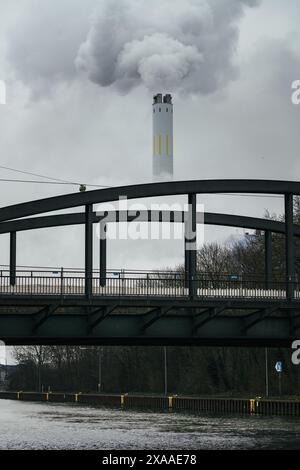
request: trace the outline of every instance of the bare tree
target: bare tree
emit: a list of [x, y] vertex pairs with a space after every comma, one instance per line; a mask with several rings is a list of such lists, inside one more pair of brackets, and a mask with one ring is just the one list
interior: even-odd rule
[[38, 391], [42, 391], [42, 370], [46, 362], [50, 360], [50, 353], [49, 348], [45, 346], [34, 345], [32, 346], [16, 346], [13, 353], [16, 360], [20, 363], [24, 363], [28, 362], [32, 363], [35, 367], [36, 373], [36, 386]]

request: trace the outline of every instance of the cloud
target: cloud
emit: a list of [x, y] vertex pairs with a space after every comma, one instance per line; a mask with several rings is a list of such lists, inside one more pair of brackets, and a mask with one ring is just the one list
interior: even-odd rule
[[78, 69], [86, 72], [90, 80], [104, 87], [114, 85], [120, 92], [127, 92], [131, 89], [142, 84], [152, 92], [162, 89], [187, 93], [211, 93], [223, 86], [230, 80], [236, 77], [237, 71], [232, 59], [238, 38], [238, 21], [243, 14], [245, 6], [254, 7], [260, 2], [253, 0], [189, 0], [184, 2], [177, 0], [154, 0], [150, 2], [145, 0], [102, 0], [99, 4], [86, 39], [80, 47], [75, 63]]
[[[296, 179], [300, 173], [299, 150], [299, 125], [300, 107], [291, 104], [291, 81], [299, 78], [299, 43], [292, 34], [297, 31], [297, 14], [279, 3], [268, 0], [241, 20], [241, 15], [248, 7], [246, 3], [226, 1], [229, 9], [214, 6], [215, 2], [194, 2], [198, 16], [189, 14], [191, 1], [172, 2], [172, 10], [168, 1], [137, 1], [134, 11], [128, 7], [134, 3], [117, 1], [114, 8], [125, 5], [116, 24], [119, 36], [110, 33], [109, 21], [116, 22], [115, 10], [111, 10], [111, 19], [106, 15], [100, 28], [99, 10], [90, 23], [89, 18], [97, 2], [81, 2], [82, 9], [73, 2], [53, 0], [39, 3], [55, 10], [52, 14], [29, 8], [19, 19], [18, 6], [14, 21], [17, 26], [4, 36], [0, 27], [1, 43], [8, 43], [17, 78], [35, 90], [56, 88], [50, 99], [23, 105], [27, 98], [27, 89], [21, 85], [18, 95], [9, 88], [8, 104], [0, 109], [1, 144], [3, 165], [81, 182], [111, 185], [146, 182], [151, 180], [151, 99], [139, 72], [143, 73], [149, 88], [155, 79], [141, 68], [136, 72], [136, 58], [140, 61], [140, 46], [155, 47], [149, 39], [160, 35], [171, 40], [168, 47], [180, 56], [190, 46], [199, 53], [193, 64], [201, 75], [201, 91], [228, 84], [222, 100], [202, 96], [177, 96], [174, 101], [175, 179], [212, 178], [253, 178]], [[18, 263], [43, 266], [84, 266], [83, 229], [79, 228], [52, 229], [20, 234], [18, 241]], [[152, 268], [173, 266], [183, 260], [183, 244], [166, 246], [162, 243], [126, 244], [108, 244], [108, 265], [112, 268]], [[220, 195], [203, 197], [207, 211], [226, 212], [262, 217], [266, 208], [279, 214], [283, 209], [281, 198], [246, 198]], [[107, 28], [102, 47], [95, 48], [93, 62], [94, 82], [99, 83], [99, 61], [106, 49], [120, 51], [115, 53], [119, 69], [106, 52], [107, 63], [102, 68], [101, 86], [96, 86], [84, 77], [80, 81], [74, 63], [81, 45], [85, 44], [94, 24], [99, 35], [101, 28]], [[78, 190], [68, 186], [11, 184], [3, 183], [0, 191], [2, 206]], [[56, 23], [63, 27], [69, 16], [68, 6], [73, 6], [73, 21], [77, 28], [71, 29], [68, 41], [58, 41], [52, 31]], [[228, 228], [206, 227], [206, 240], [222, 240], [233, 231]], [[224, 50], [222, 39], [228, 22], [232, 20], [232, 47]], [[187, 87], [194, 74], [184, 75], [185, 62], [175, 62], [173, 66]], [[2, 263], [8, 263], [9, 246], [7, 237], [2, 237], [0, 252]], [[239, 30], [245, 39], [236, 61], [233, 55]], [[235, 62], [239, 67], [239, 80], [229, 83], [231, 71]], [[134, 88], [125, 96], [120, 97], [114, 90], [128, 91], [127, 79]], [[199, 48], [193, 39], [201, 30], [203, 44]], [[98, 244], [95, 240], [95, 268], [98, 258]], [[38, 18], [31, 18], [39, 13], [43, 25], [38, 27]], [[225, 64], [215, 73], [214, 63]], [[113, 0], [100, 4], [111, 8]], [[2, 171], [2, 177], [14, 177], [10, 173]], [[5, 79], [9, 72], [4, 67], [1, 71]], [[169, 52], [166, 45], [161, 51], [166, 56]], [[141, 23], [147, 20], [147, 28], [140, 28]], [[278, 21], [286, 17], [285, 27]], [[36, 5], [36, 1], [26, 0], [27, 4]], [[280, 39], [275, 41], [271, 31]], [[23, 53], [25, 45], [30, 54]], [[213, 48], [213, 38], [218, 42]], [[183, 32], [188, 39], [183, 41]]]
[[13, 66], [17, 79], [26, 84], [31, 90], [36, 98], [50, 94], [57, 84], [63, 81], [73, 80], [77, 74], [74, 62], [80, 44], [84, 39], [89, 23], [91, 13], [97, 3], [97, 0], [86, 0], [82, 2], [71, 0], [54, 0], [50, 1], [30, 0], [25, 0], [20, 6], [24, 10], [16, 16], [15, 22], [11, 26], [7, 35], [7, 58]]
[[57, 84], [77, 79], [80, 71], [85, 73], [91, 81], [103, 87], [113, 86], [122, 93], [126, 93], [135, 87], [143, 85], [152, 92], [162, 89], [173, 92], [209, 94], [223, 87], [238, 74], [234, 61], [234, 52], [238, 41], [239, 23], [246, 7], [255, 7], [259, 0], [172, 0], [88, 0], [84, 2], [76, 0], [55, 0], [44, 2], [37, 0], [23, 0], [23, 12], [17, 15], [16, 21], [7, 38], [8, 49], [7, 56], [15, 71], [16, 77], [30, 88], [34, 97], [40, 97], [51, 93]]

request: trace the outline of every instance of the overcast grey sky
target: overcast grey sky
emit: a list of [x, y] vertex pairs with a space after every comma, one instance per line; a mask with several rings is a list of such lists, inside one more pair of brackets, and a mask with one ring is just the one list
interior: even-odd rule
[[[184, 0], [7, 0], [0, 0], [0, 78], [7, 82], [7, 105], [0, 105], [0, 131], [1, 165], [84, 183], [114, 185], [151, 181], [151, 153], [152, 98], [153, 92], [172, 92], [174, 100], [174, 179], [241, 178], [266, 178], [299, 180], [300, 160], [298, 156], [300, 107], [291, 104], [291, 82], [300, 78], [300, 39], [299, 30], [300, 4], [298, 0]], [[19, 247], [18, 264], [79, 266], [83, 264], [83, 229], [78, 227], [21, 234], [18, 240]], [[173, 266], [182, 260], [182, 243], [115, 243], [109, 246], [109, 266], [114, 267], [137, 267]], [[266, 208], [277, 211], [282, 210], [282, 201], [276, 198], [249, 199], [226, 196], [199, 198], [207, 211], [241, 213], [262, 216]], [[3, 183], [0, 188], [1, 206], [37, 198], [76, 191], [76, 187]], [[234, 237], [241, 231], [206, 228], [206, 240], [223, 239], [231, 233]], [[7, 236], [0, 240], [1, 265], [8, 262]], [[0, 178], [19, 177], [10, 171], [0, 170]]]

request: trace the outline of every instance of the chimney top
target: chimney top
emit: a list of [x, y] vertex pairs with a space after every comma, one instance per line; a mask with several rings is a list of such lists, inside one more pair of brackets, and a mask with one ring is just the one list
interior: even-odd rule
[[153, 100], [153, 104], [164, 103], [172, 104], [172, 95], [170, 94], [165, 94], [163, 97], [162, 93], [157, 93], [159, 94], [154, 95]]
[[165, 103], [172, 104], [172, 95], [170, 94], [165, 94], [164, 99], [163, 97], [163, 102]]

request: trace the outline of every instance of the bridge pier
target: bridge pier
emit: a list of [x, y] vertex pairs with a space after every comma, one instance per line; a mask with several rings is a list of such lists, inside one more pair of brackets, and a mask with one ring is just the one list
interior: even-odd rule
[[272, 285], [272, 232], [268, 230], [267, 229], [264, 233], [265, 249], [265, 288], [267, 289], [271, 289]]
[[93, 205], [88, 203], [85, 207], [85, 294], [88, 299], [92, 296], [92, 286], [93, 264]]
[[286, 272], [286, 295], [288, 300], [292, 299], [294, 295], [294, 279], [295, 271], [294, 248], [294, 242], [293, 235], [294, 237], [293, 216], [293, 194], [289, 193], [285, 195], [285, 250]]
[[104, 224], [100, 222], [100, 286], [102, 287], [106, 286], [107, 264], [107, 243], [106, 232], [107, 228], [106, 224]]
[[16, 232], [14, 231], [10, 233], [10, 285], [14, 286], [16, 283]]

